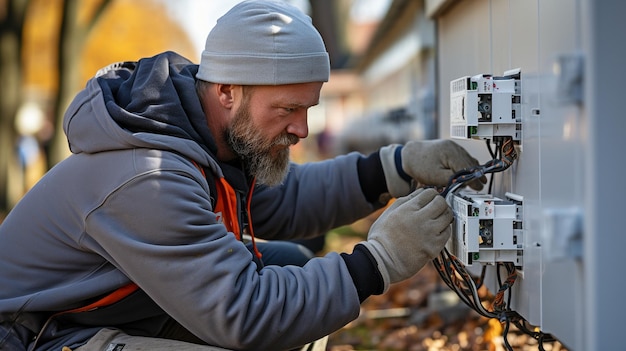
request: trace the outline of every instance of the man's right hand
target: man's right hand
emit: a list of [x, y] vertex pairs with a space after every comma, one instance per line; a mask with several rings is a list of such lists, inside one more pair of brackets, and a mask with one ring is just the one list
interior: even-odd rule
[[[479, 165], [478, 161], [473, 157], [462, 147], [453, 141], [446, 139], [430, 140], [410, 141], [403, 145], [393, 144], [381, 148], [379, 152], [388, 190], [391, 196], [398, 197], [407, 195], [411, 188], [411, 184], [405, 177], [409, 177], [418, 182], [418, 186], [435, 186], [439, 187], [446, 186], [451, 176], [462, 170], [471, 168]], [[488, 179], [484, 176], [467, 184], [475, 190], [481, 190]], [[400, 175], [401, 171], [405, 176]]]
[[404, 280], [414, 275], [427, 263], [440, 253], [451, 234], [451, 229], [450, 225], [454, 217], [444, 198], [438, 195], [438, 192], [433, 189], [418, 189], [407, 196], [399, 198], [377, 219], [370, 229], [367, 240], [361, 243], [371, 252], [377, 262], [378, 268], [384, 280], [384, 290], [388, 290], [389, 284]]

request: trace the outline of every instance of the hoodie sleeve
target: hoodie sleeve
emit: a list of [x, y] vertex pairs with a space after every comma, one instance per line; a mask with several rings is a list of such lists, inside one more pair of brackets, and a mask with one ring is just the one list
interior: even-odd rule
[[317, 236], [339, 226], [349, 224], [370, 214], [382, 206], [369, 201], [361, 186], [358, 163], [365, 158], [357, 152], [327, 160], [318, 162], [302, 164], [292, 164], [288, 176], [282, 185], [275, 187], [266, 187], [258, 186], [255, 190], [252, 203], [252, 219], [256, 236], [266, 239], [288, 239]]
[[313, 259], [303, 267], [267, 267], [258, 272], [246, 247], [216, 221], [202, 180], [181, 171], [168, 170], [163, 169], [140, 174], [109, 195], [104, 202], [87, 216], [85, 232], [81, 239], [81, 244], [98, 252], [136, 283], [165, 311], [193, 333], [210, 344], [235, 349], [276, 350], [292, 348], [309, 342], [335, 331], [357, 317], [359, 312], [359, 296], [345, 262], [337, 253]]

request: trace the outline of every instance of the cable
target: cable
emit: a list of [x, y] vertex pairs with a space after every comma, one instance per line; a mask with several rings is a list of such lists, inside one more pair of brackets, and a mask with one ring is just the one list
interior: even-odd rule
[[484, 280], [486, 273], [486, 265], [482, 265], [481, 272], [480, 276], [477, 282], [476, 287], [477, 290], [481, 288], [484, 282]]
[[511, 138], [504, 138], [503, 142], [498, 141], [498, 146], [495, 155], [500, 156], [486, 162], [485, 164], [461, 170], [451, 176], [445, 189], [440, 194], [445, 198], [463, 185], [471, 181], [490, 173], [501, 172], [509, 168], [517, 157], [517, 152], [516, 152]]
[[552, 342], [557, 341], [551, 334], [538, 331], [534, 331], [525, 326], [527, 322], [518, 314], [513, 311], [510, 318], [511, 322], [522, 332], [538, 341], [538, 349], [541, 351], [545, 351], [543, 344], [545, 342]]
[[463, 302], [481, 315], [490, 318], [495, 318], [498, 316], [495, 313], [488, 311], [484, 308], [477, 292], [476, 286], [471, 276], [457, 258], [450, 254], [448, 250], [444, 249], [438, 258], [434, 258], [433, 262], [443, 280], [460, 298]]
[[505, 324], [503, 332], [503, 342], [505, 346], [505, 348], [509, 351], [514, 351], [512, 347], [508, 341], [508, 337], [507, 337], [510, 325], [510, 322], [507, 318], [506, 321], [503, 323]]
[[[512, 351], [513, 349], [508, 340], [511, 323], [517, 327], [520, 331], [532, 337], [538, 341], [540, 351], [544, 350], [543, 341], [556, 341], [551, 335], [538, 331], [533, 331], [526, 327], [524, 318], [511, 309], [512, 288], [518, 276], [515, 265], [511, 262], [497, 263], [496, 270], [499, 288], [495, 295], [491, 310], [485, 309], [478, 294], [478, 290], [483, 284], [485, 276], [486, 266], [483, 265], [480, 277], [475, 279], [466, 269], [463, 263], [450, 253], [445, 247], [437, 258], [433, 258], [433, 264], [442, 279], [450, 289], [454, 291], [465, 304], [481, 315], [488, 318], [496, 318], [504, 324], [503, 337], [503, 342], [506, 349]], [[517, 154], [511, 137], [494, 137], [496, 148], [492, 150], [490, 140], [485, 141], [492, 159], [483, 164], [456, 172], [449, 180], [447, 185], [440, 193], [451, 207], [453, 194], [469, 182], [489, 174], [490, 178], [488, 191], [491, 195], [494, 174], [504, 171], [510, 167], [517, 158]], [[502, 282], [500, 268], [505, 268], [507, 273], [506, 279]]]

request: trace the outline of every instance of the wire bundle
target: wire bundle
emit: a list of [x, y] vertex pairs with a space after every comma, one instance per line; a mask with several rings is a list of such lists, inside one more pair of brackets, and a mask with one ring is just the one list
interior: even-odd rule
[[[511, 290], [517, 278], [517, 270], [512, 262], [496, 263], [496, 270], [499, 288], [495, 296], [491, 309], [486, 309], [477, 291], [483, 284], [486, 266], [482, 267], [481, 276], [477, 279], [471, 276], [461, 261], [444, 248], [438, 257], [433, 259], [433, 264], [442, 279], [450, 289], [454, 291], [465, 304], [484, 317], [497, 319], [504, 325], [503, 334], [504, 343], [507, 350], [513, 350], [507, 338], [511, 322], [521, 331], [537, 340], [539, 344], [539, 350], [543, 351], [543, 341], [555, 341], [551, 335], [529, 329], [526, 325], [526, 321], [516, 312], [511, 309]], [[511, 137], [496, 138], [496, 152], [492, 150], [488, 139], [487, 146], [492, 159], [484, 164], [460, 171], [454, 174], [441, 194], [451, 206], [451, 197], [455, 192], [468, 182], [482, 177], [488, 174], [492, 174], [489, 186], [489, 194], [492, 188], [493, 173], [501, 172], [509, 168], [518, 156]], [[502, 282], [500, 275], [501, 268], [506, 268], [507, 278]]]
[[[466, 183], [482, 177], [487, 174], [501, 172], [509, 168], [517, 157], [517, 153], [515, 149], [511, 138], [504, 138], [504, 141], [498, 140], [497, 151], [494, 153], [488, 145], [490, 153], [493, 158], [484, 164], [462, 170], [454, 174], [449, 180], [448, 184], [441, 194], [447, 200], [449, 195], [453, 193]], [[491, 182], [488, 190], [491, 192]]]

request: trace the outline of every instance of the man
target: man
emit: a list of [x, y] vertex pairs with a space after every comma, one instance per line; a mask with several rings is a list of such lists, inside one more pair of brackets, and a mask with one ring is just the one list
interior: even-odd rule
[[[369, 156], [354, 153], [323, 162], [299, 165], [289, 163], [289, 146], [308, 136], [307, 109], [318, 103], [322, 84], [329, 79], [329, 61], [323, 42], [308, 17], [293, 7], [281, 2], [245, 1], [228, 11], [209, 34], [199, 67], [170, 51], [141, 61], [116, 64], [100, 72], [75, 99], [66, 113], [64, 127], [73, 155], [51, 169], [9, 214], [0, 228], [0, 350], [214, 350], [218, 347], [239, 350], [287, 350], [302, 346], [335, 331], [357, 317], [360, 303], [371, 295], [384, 293], [390, 284], [412, 277], [442, 249], [450, 234], [451, 211], [434, 189], [411, 190], [411, 183], [442, 186], [454, 172], [478, 163], [461, 148], [450, 141], [413, 142], [388, 146]], [[352, 253], [331, 253], [300, 265], [265, 257], [263, 248], [246, 237], [274, 240], [313, 237], [339, 225], [348, 224], [384, 206], [390, 195], [398, 198], [373, 225], [366, 240], [355, 246]]]

